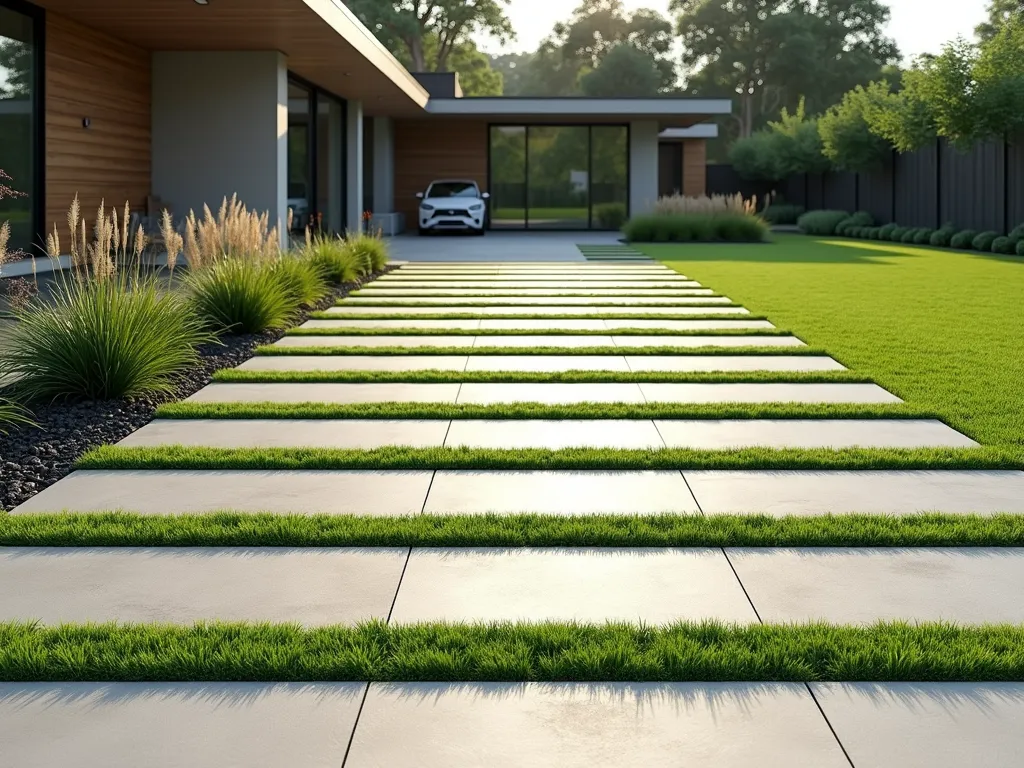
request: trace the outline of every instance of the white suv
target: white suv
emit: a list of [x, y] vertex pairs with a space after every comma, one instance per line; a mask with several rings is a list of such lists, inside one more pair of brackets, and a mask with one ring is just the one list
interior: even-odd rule
[[489, 193], [481, 193], [476, 182], [469, 180], [435, 180], [429, 186], [426, 192], [416, 194], [420, 201], [418, 216], [418, 230], [421, 235], [437, 231], [450, 230], [463, 230], [479, 235], [484, 235], [486, 218], [486, 202], [489, 198]]

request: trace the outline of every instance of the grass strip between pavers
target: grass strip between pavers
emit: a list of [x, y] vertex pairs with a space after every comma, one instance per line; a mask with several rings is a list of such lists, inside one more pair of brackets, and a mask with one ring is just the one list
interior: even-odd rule
[[634, 328], [591, 330], [557, 329], [457, 329], [435, 328], [407, 328], [397, 326], [384, 328], [360, 328], [356, 327], [322, 328], [295, 327], [285, 332], [287, 336], [478, 336], [663, 336], [792, 336], [791, 331], [776, 328], [710, 328], [687, 330], [677, 330], [662, 328]]
[[809, 516], [664, 514], [563, 516], [540, 514], [430, 514], [396, 517], [349, 515], [286, 515], [226, 511], [185, 515], [147, 515], [113, 511], [101, 513], [0, 514], [0, 546], [25, 547], [469, 547], [1024, 547], [1024, 515], [911, 514], [907, 515], [854, 514]]
[[681, 347], [672, 346], [640, 347], [597, 346], [589, 347], [544, 347], [475, 346], [471, 347], [445, 346], [410, 347], [406, 346], [330, 346], [286, 347], [270, 345], [256, 347], [255, 354], [263, 356], [412, 356], [518, 356], [522, 355], [585, 356], [704, 356], [713, 355], [736, 356], [828, 356], [828, 352], [821, 348], [807, 346], [795, 347], [766, 346], [728, 347], [715, 346]]
[[390, 420], [417, 419], [498, 420], [698, 419], [936, 419], [935, 412], [902, 403], [876, 404], [809, 404], [777, 403], [759, 404], [725, 403], [689, 404], [681, 403], [601, 403], [559, 404], [529, 403], [467, 404], [391, 402], [342, 404], [315, 402], [297, 403], [251, 402], [206, 403], [202, 402], [175, 402], [159, 406], [155, 414], [156, 419], [382, 419]]
[[366, 450], [309, 448], [253, 448], [233, 449], [171, 445], [152, 447], [125, 447], [106, 445], [90, 450], [76, 462], [76, 469], [142, 470], [151, 469], [206, 470], [337, 470], [348, 469], [381, 470], [803, 470], [972, 470], [1024, 470], [1024, 454], [1008, 448], [898, 448], [790, 449], [752, 448], [717, 450], [677, 449], [600, 449], [596, 448], [536, 449], [498, 449], [390, 446]]
[[827, 624], [733, 625], [710, 621], [654, 627], [623, 624], [590, 625], [577, 623], [425, 624], [389, 626], [378, 620], [351, 627], [303, 628], [295, 624], [198, 624], [192, 626], [121, 624], [43, 626], [26, 622], [0, 624], [0, 680], [9, 681], [557, 681], [799, 681], [1023, 681], [1024, 673], [1024, 627], [1011, 625], [957, 626], [949, 624], [888, 622], [867, 626], [839, 626]]
[[646, 313], [574, 314], [491, 314], [483, 315], [478, 313], [442, 311], [438, 313], [424, 314], [374, 314], [370, 312], [363, 314], [341, 314], [326, 312], [316, 312], [311, 314], [311, 319], [335, 321], [341, 323], [356, 320], [389, 320], [407, 320], [411, 321], [430, 320], [611, 320], [762, 320], [769, 319], [762, 315], [731, 313], [670, 314]]
[[223, 369], [214, 373], [213, 380], [222, 383], [871, 383], [871, 379], [853, 371], [753, 371], [719, 372], [640, 372], [573, 370], [560, 372], [510, 371], [463, 371], [438, 369], [405, 371], [378, 371], [374, 370], [350, 371], [271, 371]]

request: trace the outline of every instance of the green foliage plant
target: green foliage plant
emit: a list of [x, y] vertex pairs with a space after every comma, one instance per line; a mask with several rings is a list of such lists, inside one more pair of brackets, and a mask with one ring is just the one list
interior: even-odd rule
[[766, 239], [770, 227], [761, 217], [739, 214], [717, 215], [694, 213], [665, 215], [657, 214], [635, 217], [626, 223], [622, 229], [628, 242], [712, 242], [717, 241], [740, 242], [760, 242]]
[[1002, 236], [994, 239], [991, 244], [991, 253], [1010, 255], [1015, 253], [1016, 243], [1010, 238], [1006, 236]]
[[605, 203], [594, 206], [593, 212], [594, 218], [599, 227], [603, 229], [618, 231], [622, 228], [628, 218], [628, 214], [625, 204], [621, 203]]
[[1018, 241], [1016, 245], [1015, 250], [1016, 255], [1024, 257], [1024, 239]]
[[193, 311], [206, 327], [218, 334], [252, 334], [285, 327], [299, 309], [301, 302], [277, 274], [274, 263], [232, 256], [220, 260], [201, 269], [190, 272], [185, 281], [185, 288], [190, 298]]
[[838, 225], [847, 220], [850, 216], [849, 212], [837, 210], [817, 210], [806, 212], [798, 218], [797, 224], [801, 231], [806, 234], [824, 236], [835, 235]]
[[866, 87], [858, 86], [844, 95], [842, 101], [825, 112], [818, 122], [822, 143], [822, 152], [838, 169], [850, 171], [871, 171], [882, 167], [891, 157], [891, 147], [886, 141], [871, 130], [868, 116], [876, 103], [888, 98], [889, 86], [885, 81], [870, 84]]
[[913, 243], [916, 245], [926, 245], [930, 243], [930, 240], [935, 231], [935, 230], [928, 228], [919, 228], [914, 235]]
[[972, 248], [977, 251], [986, 252], [991, 252], [994, 241], [999, 237], [999, 233], [994, 231], [984, 231], [975, 236], [972, 242]]
[[847, 217], [838, 224], [835, 229], [835, 233], [839, 235], [850, 236], [857, 236], [849, 230], [864, 227], [871, 226], [875, 223], [870, 213], [859, 211]]

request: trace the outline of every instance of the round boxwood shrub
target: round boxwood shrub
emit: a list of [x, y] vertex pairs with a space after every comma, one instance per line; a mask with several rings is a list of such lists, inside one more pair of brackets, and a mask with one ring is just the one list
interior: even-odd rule
[[952, 236], [950, 240], [950, 247], [957, 249], [970, 250], [974, 239], [978, 234], [975, 230], [967, 229], [959, 232]]
[[1024, 238], [1017, 243], [1015, 251], [1017, 256], [1021, 256], [1024, 257]]
[[905, 227], [897, 226], [890, 231], [888, 239], [892, 242], [901, 242], [904, 234], [907, 230]]
[[905, 230], [900, 240], [901, 243], [908, 244], [913, 244], [916, 236], [920, 229], [914, 228], [909, 229]]
[[894, 230], [898, 228], [898, 225], [894, 223], [889, 223], [879, 227], [878, 239], [887, 241], [891, 239], [891, 235]]
[[929, 244], [931, 236], [934, 234], [934, 230], [927, 228], [922, 228], [916, 231], [913, 241], [916, 245], [925, 245]]
[[804, 213], [797, 220], [798, 227], [804, 234], [817, 235], [834, 235], [839, 224], [849, 218], [850, 214], [846, 211], [832, 210], [817, 210]]
[[972, 248], [977, 251], [990, 252], [992, 248], [992, 244], [999, 235], [996, 231], [984, 231], [975, 236], [972, 242]]
[[866, 238], [870, 240], [876, 241], [880, 239], [879, 238], [881, 227], [870, 227], [866, 229]]
[[849, 216], [843, 220], [836, 226], [835, 233], [839, 235], [854, 237], [858, 236], [856, 233], [857, 229], [875, 224], [873, 218], [868, 212], [860, 211]]
[[791, 225], [796, 224], [800, 216], [805, 212], [805, 208], [799, 205], [778, 203], [772, 203], [762, 211], [761, 216], [768, 222], [773, 225]]
[[1016, 245], [1010, 237], [1006, 236], [1002, 236], [994, 239], [991, 245], [991, 252], [999, 254], [1014, 254]]
[[955, 233], [955, 230], [944, 228], [934, 231], [929, 239], [929, 245], [939, 247], [949, 247], [951, 240]]

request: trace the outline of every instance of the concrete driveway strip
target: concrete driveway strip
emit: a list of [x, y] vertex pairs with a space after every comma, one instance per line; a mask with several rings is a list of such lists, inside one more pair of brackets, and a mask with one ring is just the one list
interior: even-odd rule
[[786, 402], [799, 403], [900, 403], [900, 399], [875, 384], [815, 383], [640, 383], [640, 388], [648, 402], [677, 402], [700, 403], [745, 402], [752, 403]]
[[771, 549], [731, 548], [726, 551], [738, 577], [763, 622], [800, 622], [820, 620], [840, 624], [867, 624], [882, 620], [945, 621], [967, 624], [1024, 622], [1024, 603], [1019, 599], [1020, 587], [1024, 582], [1024, 548], [815, 548]]
[[818, 768], [849, 768], [846, 760], [806, 688], [801, 684], [693, 683], [375, 683], [370, 686], [345, 768], [479, 768], [568, 768], [718, 766], [722, 768], [792, 768], [797, 765]]
[[465, 335], [454, 336], [432, 335], [408, 336], [398, 335], [362, 335], [346, 336], [341, 334], [329, 336], [285, 336], [270, 346], [286, 348], [358, 347], [370, 348], [375, 347], [448, 347], [469, 348], [473, 346], [476, 337]]
[[250, 768], [276, 768], [301, 765], [305, 768], [336, 768], [341, 765], [363, 698], [366, 683], [0, 683], [0, 765], [21, 768], [139, 768], [224, 768], [229, 765]]
[[906, 514], [929, 511], [952, 513], [1024, 513], [1024, 472], [1016, 471], [686, 471], [685, 476], [704, 512], [730, 514], [763, 513], [777, 516], [834, 513]]
[[160, 515], [198, 514], [222, 511], [281, 514], [409, 515], [421, 512], [433, 475], [433, 471], [306, 470], [89, 470], [74, 472], [20, 505], [11, 514], [58, 512], [99, 512], [120, 511]]
[[481, 421], [453, 420], [443, 443], [449, 447], [466, 446], [477, 448], [508, 449], [525, 448], [544, 448], [553, 450], [575, 447], [625, 449], [660, 449], [665, 445], [654, 423], [649, 420], [581, 420], [577, 421], [505, 420]]
[[316, 319], [308, 320], [298, 327], [305, 329], [335, 329], [340, 336], [351, 330], [380, 329], [453, 330], [467, 331], [480, 329], [481, 325], [481, 320], [439, 319], [399, 319], [363, 320], [344, 317], [334, 319]]
[[701, 336], [693, 335], [654, 335], [650, 336], [630, 335], [615, 335], [611, 337], [614, 345], [624, 349], [658, 347], [693, 348], [708, 346], [715, 347], [753, 347], [776, 348], [802, 347], [806, 344], [795, 336], [775, 335], [735, 335], [717, 336], [710, 334]]
[[854, 765], [878, 768], [1004, 768], [1020, 765], [1024, 746], [1024, 683], [810, 683], [811, 689]]
[[538, 402], [550, 404], [570, 404], [594, 402], [609, 403], [609, 402], [642, 403], [644, 400], [638, 385], [628, 383], [464, 383], [458, 395], [458, 404], [490, 404], [520, 402]]
[[465, 371], [516, 371], [539, 372], [560, 372], [576, 370], [626, 372], [631, 371], [624, 357], [613, 355], [590, 356], [586, 355], [470, 355], [465, 367]]
[[435, 370], [464, 371], [469, 360], [469, 356], [453, 356], [431, 355], [416, 356], [408, 355], [313, 355], [309, 356], [293, 355], [255, 356], [238, 366], [239, 370], [260, 371], [403, 371]]
[[818, 371], [845, 370], [844, 366], [827, 356], [787, 355], [704, 355], [626, 355], [625, 359], [629, 370], [636, 372], [661, 371], [666, 372], [759, 371]]
[[473, 309], [466, 304], [478, 304], [485, 302], [489, 305], [513, 306], [576, 305], [590, 306], [596, 301], [616, 307], [667, 305], [694, 305], [699, 306], [731, 303], [731, 298], [724, 296], [713, 296], [711, 290], [689, 290], [685, 291], [664, 292], [669, 295], [596, 295], [567, 294], [549, 295], [481, 295], [437, 296], [430, 294], [416, 296], [411, 299], [393, 295], [374, 297], [352, 295], [342, 300], [340, 307], [357, 307], [366, 312], [378, 305], [409, 303], [436, 305]]
[[296, 622], [308, 626], [348, 624], [387, 616], [407, 558], [408, 549], [226, 548], [0, 548], [0, 583], [19, 585], [17, 590], [5, 590], [0, 596], [0, 621], [37, 621], [50, 625], [71, 622], [148, 622], [186, 624], [202, 621]]
[[329, 308], [327, 312], [332, 318], [353, 319], [373, 315], [398, 316], [415, 316], [448, 313], [466, 314], [481, 317], [496, 315], [631, 315], [637, 314], [680, 315], [703, 315], [710, 314], [728, 316], [749, 314], [744, 307], [718, 306], [721, 302], [708, 302], [706, 307], [691, 301], [679, 306], [592, 306], [562, 305], [556, 297], [549, 302], [531, 306], [457, 306], [384, 306], [341, 305]]
[[400, 624], [434, 621], [470, 622], [511, 621], [577, 621], [590, 622], [623, 621], [659, 624], [682, 620], [718, 619], [727, 622], [751, 623], [757, 620], [721, 549], [533, 548], [509, 549], [469, 548], [461, 549], [414, 549], [404, 574], [390, 622]]
[[459, 393], [460, 383], [429, 384], [409, 383], [215, 383], [205, 387], [186, 399], [186, 402], [219, 403], [230, 402], [248, 402], [301, 403], [308, 402], [331, 403], [430, 402], [454, 403]]

